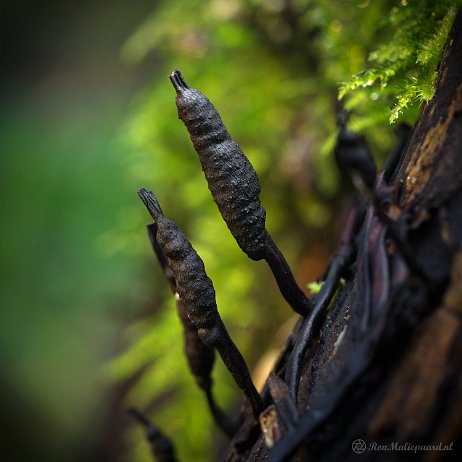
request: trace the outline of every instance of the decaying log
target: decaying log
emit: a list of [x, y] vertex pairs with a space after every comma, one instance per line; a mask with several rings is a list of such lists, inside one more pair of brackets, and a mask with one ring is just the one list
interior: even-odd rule
[[[459, 11], [439, 67], [435, 97], [422, 110], [399, 169], [392, 177], [392, 187], [401, 189], [399, 201], [381, 215], [371, 216], [371, 233], [362, 232], [356, 265], [326, 316], [318, 334], [311, 341], [306, 353], [296, 399], [300, 416], [294, 428], [279, 421], [281, 437], [272, 448], [268, 448], [257, 424], [249, 414], [227, 451], [225, 459], [229, 461], [295, 461], [380, 460], [455, 460], [462, 452], [462, 84], [462, 16]], [[286, 363], [294, 342], [289, 342], [273, 373], [284, 379]], [[369, 320], [364, 313], [363, 300], [372, 300]], [[381, 299], [377, 294], [385, 292], [378, 275], [389, 285], [389, 293]], [[273, 405], [266, 386], [262, 394], [268, 406]], [[364, 277], [371, 285], [371, 294], [364, 295]], [[366, 273], [363, 262], [372, 262], [372, 267]], [[412, 270], [414, 264], [420, 268], [419, 274]]]

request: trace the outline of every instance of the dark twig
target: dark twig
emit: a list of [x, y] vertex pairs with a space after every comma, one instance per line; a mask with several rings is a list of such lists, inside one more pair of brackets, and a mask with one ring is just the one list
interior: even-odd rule
[[287, 430], [293, 429], [296, 425], [298, 418], [298, 414], [296, 405], [290, 394], [289, 389], [284, 381], [273, 372], [271, 372], [267, 381], [271, 397], [275, 404], [278, 415]]
[[366, 337], [358, 345], [352, 353], [344, 374], [341, 376], [339, 381], [333, 389], [323, 398], [316, 401], [306, 414], [300, 417], [296, 427], [287, 433], [275, 446], [268, 459], [268, 462], [281, 462], [288, 459], [288, 458], [302, 442], [308, 442], [310, 437], [329, 417], [335, 410], [346, 393], [349, 388], [368, 365], [373, 352], [374, 346], [370, 339]]
[[315, 298], [314, 308], [304, 322], [288, 362], [286, 373], [286, 378], [292, 398], [296, 403], [302, 363], [307, 350], [315, 328], [319, 323], [321, 316], [325, 312], [331, 301], [339, 284], [340, 278], [346, 267], [351, 263], [356, 251], [355, 236], [359, 226], [363, 218], [364, 212], [358, 204], [351, 207], [345, 220], [343, 230], [337, 251], [330, 263], [326, 278], [320, 292]]

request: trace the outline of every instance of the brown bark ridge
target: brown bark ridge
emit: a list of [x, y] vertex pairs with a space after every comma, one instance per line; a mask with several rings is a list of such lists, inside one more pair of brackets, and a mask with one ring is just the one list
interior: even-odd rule
[[400, 167], [392, 180], [395, 190], [401, 189], [395, 206], [386, 209], [382, 216], [370, 203], [363, 228], [359, 234], [357, 258], [350, 276], [332, 304], [310, 344], [303, 362], [297, 398], [298, 421], [284, 420], [283, 410], [287, 408], [287, 393], [271, 390], [285, 374], [285, 368], [302, 322], [297, 323], [262, 394], [271, 423], [276, 441], [270, 449], [259, 425], [248, 410], [243, 410], [242, 425], [222, 459], [229, 461], [321, 461], [354, 460], [388, 461], [413, 459], [427, 461], [458, 460], [462, 451], [462, 120], [462, 16], [459, 10], [438, 71], [436, 93], [432, 101], [424, 107], [408, 144]]

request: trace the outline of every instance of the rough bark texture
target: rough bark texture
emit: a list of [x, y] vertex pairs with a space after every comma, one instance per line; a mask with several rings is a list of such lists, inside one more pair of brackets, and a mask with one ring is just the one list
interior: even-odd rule
[[[283, 435], [272, 449], [267, 448], [258, 426], [249, 412], [244, 412], [242, 427], [231, 443], [224, 459], [232, 461], [290, 460], [295, 461], [378, 460], [456, 460], [462, 452], [462, 254], [461, 249], [462, 227], [462, 17], [459, 11], [439, 69], [436, 94], [431, 103], [424, 107], [407, 147], [405, 157], [393, 180], [394, 185], [401, 185], [395, 232], [387, 242], [387, 259], [380, 258], [374, 247], [380, 240], [380, 232], [372, 236], [363, 231], [356, 265], [309, 347], [304, 361], [298, 395], [298, 411], [302, 415], [295, 429], [289, 431], [280, 423]], [[452, 444], [452, 451], [446, 451], [372, 450], [369, 444], [388, 445], [395, 443], [422, 445]], [[273, 372], [284, 378], [286, 362], [299, 327], [299, 322]], [[372, 301], [367, 334], [361, 329], [366, 308], [361, 303], [368, 295]], [[398, 250], [397, 235], [402, 238], [401, 245], [421, 270], [418, 275]], [[359, 438], [366, 442], [366, 450], [359, 455], [352, 450], [352, 442]], [[368, 275], [360, 259], [367, 252], [372, 253], [372, 267]], [[365, 295], [364, 278], [370, 275], [371, 293]], [[380, 281], [381, 271], [389, 277], [387, 292]], [[273, 404], [266, 386], [262, 395], [267, 406]], [[374, 227], [386, 226], [375, 218]]]

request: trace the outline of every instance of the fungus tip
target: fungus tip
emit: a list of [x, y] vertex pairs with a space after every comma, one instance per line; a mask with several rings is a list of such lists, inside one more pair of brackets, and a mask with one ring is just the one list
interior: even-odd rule
[[187, 84], [183, 77], [181, 73], [178, 69], [175, 69], [170, 75], [170, 80], [175, 89], [177, 93], [177, 94], [181, 94], [184, 91], [190, 88]]
[[159, 216], [163, 216], [162, 210], [155, 196], [152, 192], [145, 189], [146, 188], [142, 188], [138, 190], [138, 194], [141, 199], [151, 215], [155, 221]]
[[133, 407], [131, 407], [126, 410], [126, 413], [136, 420], [139, 423], [146, 427], [149, 427], [150, 425], [149, 421], [147, 419], [144, 414], [143, 414], [137, 409]]

